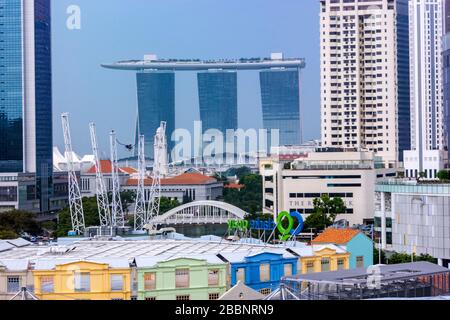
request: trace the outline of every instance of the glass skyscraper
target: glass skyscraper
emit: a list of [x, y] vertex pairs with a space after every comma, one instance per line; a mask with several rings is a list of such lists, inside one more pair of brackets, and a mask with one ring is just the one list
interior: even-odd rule
[[233, 71], [209, 71], [197, 73], [198, 81], [198, 85], [200, 112], [200, 116], [202, 123], [203, 133], [210, 129], [216, 129], [221, 131], [225, 135], [228, 129], [236, 130], [238, 126], [238, 117], [237, 110], [238, 106], [237, 97], [237, 73]]
[[0, 0], [0, 134], [2, 138], [0, 142], [0, 172], [5, 173], [23, 172], [28, 173], [36, 173], [36, 198], [40, 200], [40, 211], [44, 212], [49, 210], [49, 199], [52, 194], [52, 174], [53, 170], [52, 153], [52, 118], [51, 41], [50, 0]]
[[279, 145], [298, 145], [301, 143], [300, 124], [299, 69], [287, 69], [285, 70], [266, 70], [260, 72], [260, 80], [262, 101], [263, 121], [264, 129], [268, 130], [268, 134], [270, 134], [270, 129], [279, 129]]
[[147, 72], [137, 72], [138, 116], [136, 134], [136, 143], [140, 134], [145, 136], [145, 156], [154, 159], [154, 137], [161, 121], [166, 121], [167, 125], [166, 130], [168, 149], [169, 155], [174, 147], [171, 136], [175, 128], [175, 73], [170, 71], [151, 71]]

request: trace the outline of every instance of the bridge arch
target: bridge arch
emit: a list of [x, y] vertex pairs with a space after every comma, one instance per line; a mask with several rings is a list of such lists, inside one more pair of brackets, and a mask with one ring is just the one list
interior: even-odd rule
[[175, 208], [162, 215], [153, 218], [148, 224], [155, 226], [166, 224], [168, 225], [187, 224], [221, 224], [226, 223], [230, 220], [240, 219], [243, 220], [248, 213], [241, 209], [228, 203], [208, 200], [201, 201], [197, 201], [182, 205]]

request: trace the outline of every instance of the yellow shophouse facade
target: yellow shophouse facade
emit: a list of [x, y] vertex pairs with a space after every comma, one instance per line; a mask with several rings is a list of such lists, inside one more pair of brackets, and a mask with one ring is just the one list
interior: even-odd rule
[[121, 260], [100, 261], [78, 261], [66, 262], [55, 260], [37, 261], [33, 271], [34, 284], [36, 297], [41, 300], [131, 300], [131, 269], [127, 260]]
[[331, 271], [344, 270], [349, 269], [350, 265], [350, 254], [344, 250], [332, 245], [327, 246], [308, 246], [308, 248], [291, 248], [299, 257], [297, 274], [302, 274]]

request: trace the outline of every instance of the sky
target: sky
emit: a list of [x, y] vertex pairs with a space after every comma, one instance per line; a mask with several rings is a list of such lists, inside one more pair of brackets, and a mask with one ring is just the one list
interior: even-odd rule
[[[70, 113], [73, 148], [80, 155], [91, 153], [89, 133], [89, 122], [96, 122], [99, 145], [103, 156], [109, 156], [109, 131], [116, 130], [119, 142], [133, 144], [137, 107], [135, 72], [102, 69], [99, 64], [132, 59], [142, 59], [145, 54], [155, 53], [159, 58], [196, 58], [200, 59], [258, 57], [269, 57], [271, 52], [283, 52], [286, 57], [300, 57], [306, 59], [306, 66], [301, 75], [301, 106], [304, 140], [320, 138], [320, 62], [319, 1], [314, 0], [95, 0], [57, 0], [52, 2], [53, 107], [54, 143], [63, 152], [63, 138], [60, 115], [64, 112]], [[262, 127], [261, 103], [258, 72], [246, 71], [238, 73], [238, 91], [239, 127], [246, 129]], [[176, 127], [190, 129], [199, 118], [196, 73], [176, 73]], [[67, 28], [67, 9], [72, 4], [81, 8], [81, 30], [71, 30]], [[124, 150], [119, 150], [119, 157], [131, 156]]]

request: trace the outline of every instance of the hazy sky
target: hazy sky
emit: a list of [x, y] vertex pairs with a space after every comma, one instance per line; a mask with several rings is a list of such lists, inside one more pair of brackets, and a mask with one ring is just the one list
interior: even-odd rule
[[[131, 59], [142, 59], [144, 54], [155, 53], [161, 58], [220, 58], [267, 57], [272, 52], [283, 52], [288, 57], [302, 57], [306, 59], [307, 67], [302, 73], [302, 108], [305, 139], [319, 138], [320, 134], [319, 0], [93, 0], [52, 0], [54, 120], [54, 143], [62, 149], [63, 141], [60, 116], [62, 112], [70, 112], [74, 150], [80, 154], [91, 153], [88, 124], [91, 120], [96, 123], [99, 143], [104, 155], [109, 155], [108, 134], [110, 130], [115, 129], [121, 142], [133, 143], [137, 106], [135, 73], [102, 69], [99, 64]], [[243, 128], [262, 127], [262, 120], [258, 73], [249, 71], [238, 74], [239, 126]], [[196, 73], [176, 73], [176, 126], [189, 129], [193, 127], [193, 120], [199, 120]], [[81, 8], [81, 30], [70, 30], [66, 27], [67, 7], [74, 4]], [[119, 150], [119, 156], [129, 156], [125, 151]]]

